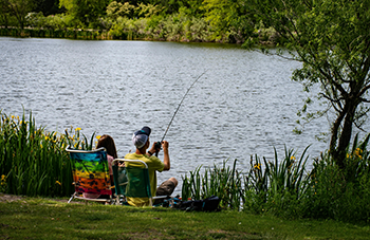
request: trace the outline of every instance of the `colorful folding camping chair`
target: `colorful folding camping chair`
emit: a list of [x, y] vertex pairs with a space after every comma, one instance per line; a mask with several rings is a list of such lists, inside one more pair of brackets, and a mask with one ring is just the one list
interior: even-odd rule
[[94, 150], [77, 150], [67, 147], [66, 150], [70, 154], [70, 158], [72, 162], [72, 169], [74, 181], [75, 191], [70, 199], [68, 203], [70, 203], [74, 198], [88, 201], [103, 202], [113, 203], [112, 194], [112, 190], [111, 181], [109, 173], [109, 169], [107, 159], [107, 153], [105, 148], [101, 148]]
[[[151, 193], [151, 189], [150, 184], [148, 167], [146, 163], [140, 160], [122, 159], [115, 159], [112, 164], [113, 176], [115, 184], [116, 200], [116, 204], [123, 204], [127, 205], [127, 197], [134, 198], [148, 198], [149, 206], [153, 206], [153, 200], [160, 199], [164, 199], [168, 197], [164, 195], [162, 196], [157, 196], [153, 197]], [[139, 164], [142, 167], [135, 167], [131, 166], [127, 167], [119, 167], [117, 163], [122, 163], [124, 162], [131, 162]]]

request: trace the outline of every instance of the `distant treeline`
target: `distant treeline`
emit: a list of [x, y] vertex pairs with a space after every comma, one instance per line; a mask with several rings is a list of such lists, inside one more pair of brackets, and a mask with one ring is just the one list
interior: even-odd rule
[[216, 42], [246, 44], [251, 41], [256, 41], [267, 44], [274, 44], [278, 42], [277, 34], [271, 29], [264, 26], [255, 16], [253, 10], [249, 8], [248, 1], [237, 0], [233, 1], [219, 0], [185, 0], [181, 1], [169, 0], [126, 1], [96, 0], [84, 1], [74, 0], [0, 0], [0, 34], [4, 36], [57, 37], [97, 39], [139, 39], [173, 41]]

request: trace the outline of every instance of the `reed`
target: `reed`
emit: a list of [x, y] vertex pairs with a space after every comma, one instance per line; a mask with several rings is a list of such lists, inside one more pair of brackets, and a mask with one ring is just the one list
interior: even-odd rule
[[187, 174], [181, 178], [183, 179], [182, 196], [183, 199], [189, 199], [189, 198], [197, 200], [206, 198], [214, 195], [219, 197], [221, 200], [220, 205], [224, 208], [234, 208], [239, 209], [241, 206], [242, 197], [243, 193], [242, 184], [242, 176], [236, 168], [237, 159], [233, 162], [233, 167], [227, 166], [227, 161], [224, 161], [221, 167], [214, 165], [213, 169], [204, 169], [204, 173], [201, 173], [201, 166], [192, 171], [189, 172], [190, 176], [188, 178]]
[[[65, 150], [66, 146], [69, 145], [79, 148], [92, 149], [92, 138], [89, 143], [84, 135], [81, 134], [79, 128], [69, 130], [69, 134], [60, 134], [56, 132], [47, 132], [44, 127], [37, 127], [31, 112], [27, 120], [24, 113], [22, 117], [16, 116], [8, 116], [0, 111], [1, 116], [0, 125], [0, 161], [1, 191], [6, 193], [33, 196], [39, 195], [46, 196], [67, 196], [71, 194], [74, 188], [72, 184], [73, 178], [69, 156]], [[83, 140], [79, 140], [82, 135]]]

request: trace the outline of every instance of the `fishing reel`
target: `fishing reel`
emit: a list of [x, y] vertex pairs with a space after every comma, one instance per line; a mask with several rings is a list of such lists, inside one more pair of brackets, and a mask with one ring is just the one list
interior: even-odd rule
[[161, 146], [162, 146], [161, 142], [155, 142], [154, 146], [156, 150], [155, 155], [156, 156], [158, 156], [159, 151], [161, 150]]

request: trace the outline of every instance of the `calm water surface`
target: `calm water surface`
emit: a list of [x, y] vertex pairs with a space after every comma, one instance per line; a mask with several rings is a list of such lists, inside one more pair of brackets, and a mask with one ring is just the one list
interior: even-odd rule
[[[327, 118], [322, 118], [308, 125], [304, 134], [296, 135], [291, 131], [295, 128], [296, 112], [301, 108], [306, 97], [300, 84], [291, 81], [291, 74], [294, 69], [300, 67], [299, 63], [233, 47], [213, 44], [189, 44], [165, 42], [125, 41], [78, 41], [72, 40], [0, 38], [0, 108], [8, 115], [22, 115], [22, 105], [28, 114], [31, 109], [38, 125], [46, 126], [47, 130], [63, 132], [65, 128], [72, 126], [82, 128], [82, 132], [89, 137], [94, 132], [99, 135], [110, 134], [115, 140], [119, 156], [123, 157], [130, 150], [134, 150], [131, 141], [132, 133], [146, 124], [152, 128], [151, 142], [161, 139], [170, 120], [186, 91], [197, 77], [206, 71], [204, 75], [194, 86], [186, 97], [167, 134], [166, 139], [170, 143], [171, 171], [158, 174], [159, 182], [173, 175], [180, 180], [183, 174], [202, 164], [210, 167], [227, 159], [240, 159], [239, 167], [248, 170], [250, 155], [257, 154], [272, 160], [275, 146], [282, 157], [285, 145], [301, 152], [311, 143], [310, 158], [316, 157], [327, 147], [326, 143], [316, 141], [315, 136], [329, 127]], [[319, 109], [319, 105], [313, 106]]]

